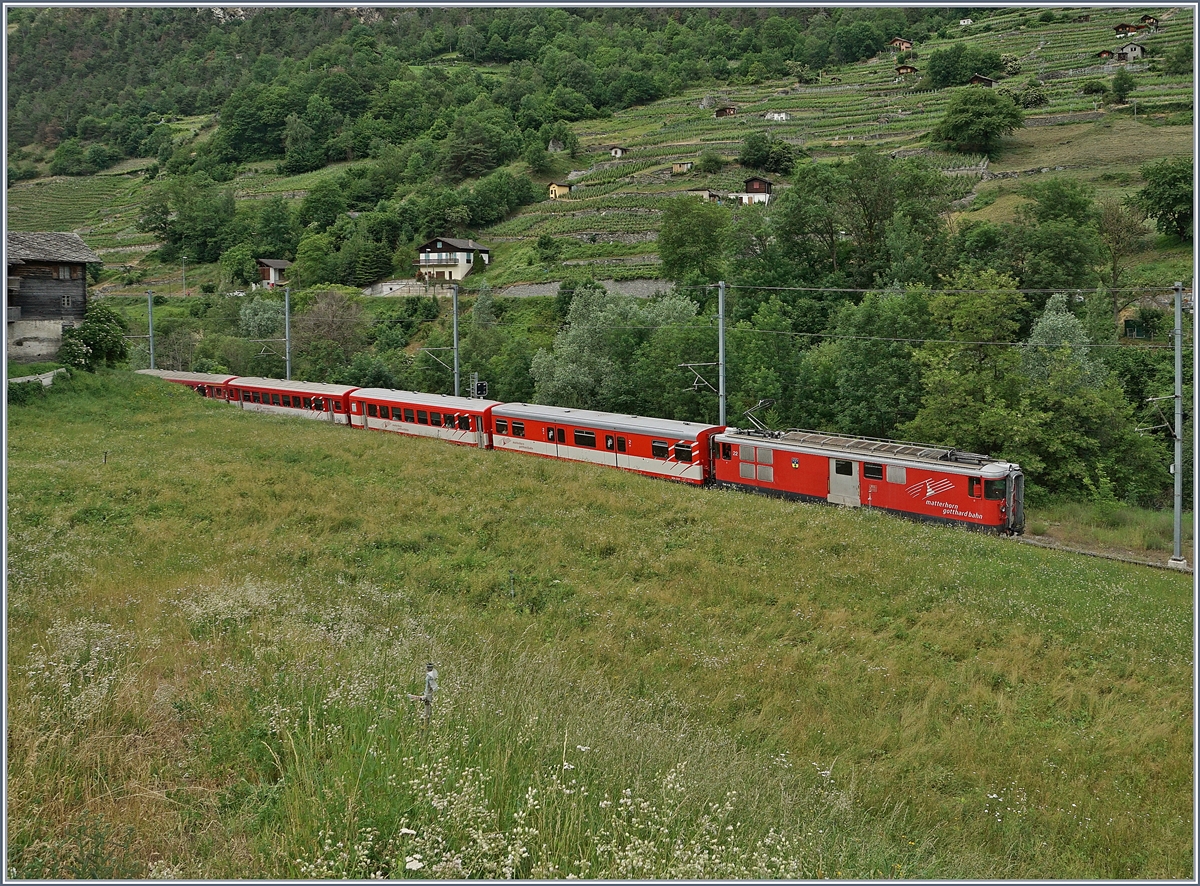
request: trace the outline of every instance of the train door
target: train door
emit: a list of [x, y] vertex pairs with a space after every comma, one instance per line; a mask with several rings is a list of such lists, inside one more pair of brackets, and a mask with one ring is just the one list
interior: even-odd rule
[[606, 458], [611, 458], [613, 466], [620, 466], [620, 462], [617, 448], [619, 439], [623, 451], [625, 447], [625, 439], [614, 433], [604, 433], [604, 445], [606, 456], [605, 463], [608, 463]]
[[619, 434], [615, 434], [615, 463], [617, 467], [627, 469], [632, 467], [631, 458], [628, 451], [630, 442], [629, 438]]
[[832, 458], [829, 461], [829, 487], [828, 502], [855, 507], [860, 505], [861, 499], [859, 488], [859, 466], [856, 461]]
[[545, 430], [546, 438], [547, 442], [553, 447], [549, 454], [558, 457], [570, 458], [570, 453], [559, 448], [566, 445], [566, 433], [565, 428], [560, 427], [556, 428], [548, 425]]

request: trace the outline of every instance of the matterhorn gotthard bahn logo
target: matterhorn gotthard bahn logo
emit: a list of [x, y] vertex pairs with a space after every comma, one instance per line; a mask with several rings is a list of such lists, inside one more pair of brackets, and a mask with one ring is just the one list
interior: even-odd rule
[[915, 498], [923, 496], [928, 499], [940, 494], [952, 488], [954, 484], [952, 480], [944, 479], [936, 480], [929, 479], [921, 481], [906, 487], [908, 493], [911, 497]]

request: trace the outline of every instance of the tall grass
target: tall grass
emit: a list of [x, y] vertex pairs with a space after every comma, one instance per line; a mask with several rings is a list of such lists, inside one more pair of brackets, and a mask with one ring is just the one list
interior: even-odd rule
[[[1188, 578], [883, 517], [694, 489], [593, 468], [243, 413], [145, 377], [76, 374], [33, 406], [11, 408], [9, 434], [9, 876], [57, 877], [517, 876], [522, 877], [1185, 877], [1192, 871], [1192, 616]], [[431, 659], [442, 674], [429, 728], [410, 699]]]

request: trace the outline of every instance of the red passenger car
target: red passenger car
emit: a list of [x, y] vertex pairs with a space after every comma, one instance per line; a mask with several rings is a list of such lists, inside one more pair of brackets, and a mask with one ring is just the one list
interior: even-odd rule
[[327, 420], [340, 424], [348, 424], [350, 413], [350, 393], [358, 389], [353, 386], [250, 377], [235, 377], [230, 380], [228, 387], [230, 402], [239, 404], [243, 409], [262, 412], [294, 415]]
[[356, 427], [441, 439], [449, 442], [491, 448], [491, 410], [498, 405], [497, 401], [374, 388], [359, 388], [350, 395], [351, 424]]
[[229, 382], [236, 377], [225, 374], [216, 374], [154, 369], [137, 370], [138, 373], [157, 377], [170, 382], [186, 385], [201, 395], [209, 398], [220, 399], [226, 399], [227, 387]]
[[1021, 533], [1024, 527], [1023, 478], [1019, 465], [953, 449], [806, 431], [768, 432], [728, 429], [712, 438], [713, 479], [720, 485], [811, 501], [824, 501], [854, 507], [873, 507], [925, 520], [960, 523], [1000, 532]]
[[528, 404], [499, 404], [492, 409], [493, 447], [568, 460], [584, 461], [629, 470], [648, 475], [702, 485], [708, 478], [708, 443], [710, 436], [722, 428], [703, 424]]

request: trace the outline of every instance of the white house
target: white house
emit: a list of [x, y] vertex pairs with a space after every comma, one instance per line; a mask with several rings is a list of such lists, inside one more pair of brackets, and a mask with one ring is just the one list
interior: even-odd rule
[[769, 111], [764, 114], [764, 118], [767, 120], [778, 121], [786, 121], [790, 119], [790, 115], [784, 111]]
[[1117, 61], [1132, 61], [1142, 58], [1145, 53], [1145, 48], [1139, 43], [1130, 42], [1120, 47], [1116, 51], [1116, 57]]
[[293, 263], [280, 259], [257, 259], [256, 263], [262, 287], [273, 289], [277, 285], [285, 283], [284, 274]]
[[431, 240], [419, 247], [417, 251], [418, 257], [415, 263], [419, 273], [429, 280], [461, 280], [474, 268], [474, 256], [478, 253], [485, 266], [490, 262], [490, 249], [472, 240], [443, 237]]
[[619, 159], [625, 155], [628, 151], [628, 148], [618, 145], [611, 146], [610, 153], [614, 159]]

